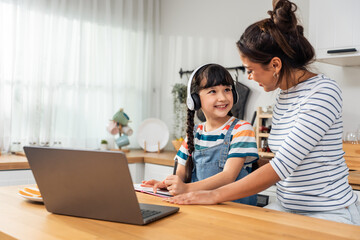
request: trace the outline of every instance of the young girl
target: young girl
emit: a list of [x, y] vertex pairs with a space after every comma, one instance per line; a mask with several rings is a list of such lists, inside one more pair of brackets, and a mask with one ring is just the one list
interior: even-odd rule
[[[230, 111], [233, 105], [237, 100], [237, 94], [235, 90], [234, 82], [229, 72], [222, 66], [215, 64], [206, 64], [195, 70], [189, 80], [187, 106], [188, 104], [187, 136], [176, 156], [179, 163], [176, 174], [167, 177], [164, 181], [160, 182], [155, 180], [144, 181], [142, 186], [153, 186], [155, 193], [157, 188], [166, 188], [174, 195], [199, 190], [205, 190], [214, 189], [244, 177], [250, 172], [252, 163], [258, 159], [257, 148], [255, 140], [255, 135], [251, 125], [247, 122], [239, 120], [232, 116]], [[206, 122], [198, 125], [194, 129], [194, 118], [195, 110], [199, 110], [201, 108], [206, 118]], [[234, 201], [252, 205], [256, 205], [256, 194], [239, 199]]]
[[321, 74], [316, 74], [308, 71], [306, 67], [312, 60], [314, 56], [314, 50], [303, 34], [303, 28], [297, 24], [297, 20], [295, 15], [296, 5], [287, 0], [273, 1], [273, 11], [269, 11], [270, 17], [249, 26], [242, 35], [237, 44], [243, 65], [248, 69], [248, 78], [257, 82], [267, 92], [280, 88], [281, 90], [277, 98], [273, 113], [272, 128], [269, 139], [269, 145], [275, 156], [269, 163], [261, 167], [243, 179], [211, 191], [199, 191], [181, 195], [168, 199], [171, 202], [181, 204], [212, 204], [244, 197], [257, 193], [276, 183], [277, 187], [277, 201], [267, 208], [321, 218], [346, 223], [360, 225], [360, 204], [347, 179], [348, 169], [343, 157], [342, 142], [342, 102], [341, 91], [335, 81]]

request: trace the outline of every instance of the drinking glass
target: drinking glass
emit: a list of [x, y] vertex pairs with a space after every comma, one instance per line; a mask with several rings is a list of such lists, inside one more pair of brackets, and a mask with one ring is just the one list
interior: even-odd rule
[[347, 132], [345, 141], [348, 143], [353, 144], [357, 144], [359, 143], [358, 134], [357, 132]]

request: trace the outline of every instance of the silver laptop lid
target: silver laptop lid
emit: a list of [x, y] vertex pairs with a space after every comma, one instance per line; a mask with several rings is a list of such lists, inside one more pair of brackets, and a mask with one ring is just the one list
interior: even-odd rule
[[86, 150], [62, 149], [35, 147], [24, 147], [25, 152], [37, 183], [43, 198], [46, 209], [50, 212], [67, 215], [90, 218], [136, 224], [144, 224], [139, 205], [133, 186], [125, 154], [121, 152], [90, 151]]

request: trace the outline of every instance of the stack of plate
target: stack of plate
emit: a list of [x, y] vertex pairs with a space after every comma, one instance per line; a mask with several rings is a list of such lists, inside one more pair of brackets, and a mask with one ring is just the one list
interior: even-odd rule
[[24, 187], [24, 188], [19, 190], [18, 193], [18, 194], [26, 199], [33, 201], [39, 202], [43, 202], [43, 200], [39, 190], [37, 186], [33, 187]]

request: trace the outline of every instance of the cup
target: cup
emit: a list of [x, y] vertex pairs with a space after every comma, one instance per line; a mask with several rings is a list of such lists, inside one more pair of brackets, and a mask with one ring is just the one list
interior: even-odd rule
[[121, 133], [126, 134], [124, 135], [131, 136], [133, 134], [133, 130], [128, 126], [123, 126], [121, 129]]
[[119, 129], [116, 122], [112, 121], [110, 121], [108, 126], [107, 127], [107, 131], [113, 135], [115, 135], [119, 133]]
[[119, 137], [115, 140], [118, 147], [120, 148], [124, 146], [129, 145], [129, 139], [127, 135], [123, 135]]
[[346, 133], [346, 137], [345, 141], [348, 143], [353, 144], [358, 144], [358, 134], [355, 132], [348, 132]]
[[128, 124], [129, 120], [129, 118], [126, 113], [123, 112], [123, 109], [120, 109], [119, 111], [115, 113], [112, 120], [118, 123], [123, 126], [126, 126]]

